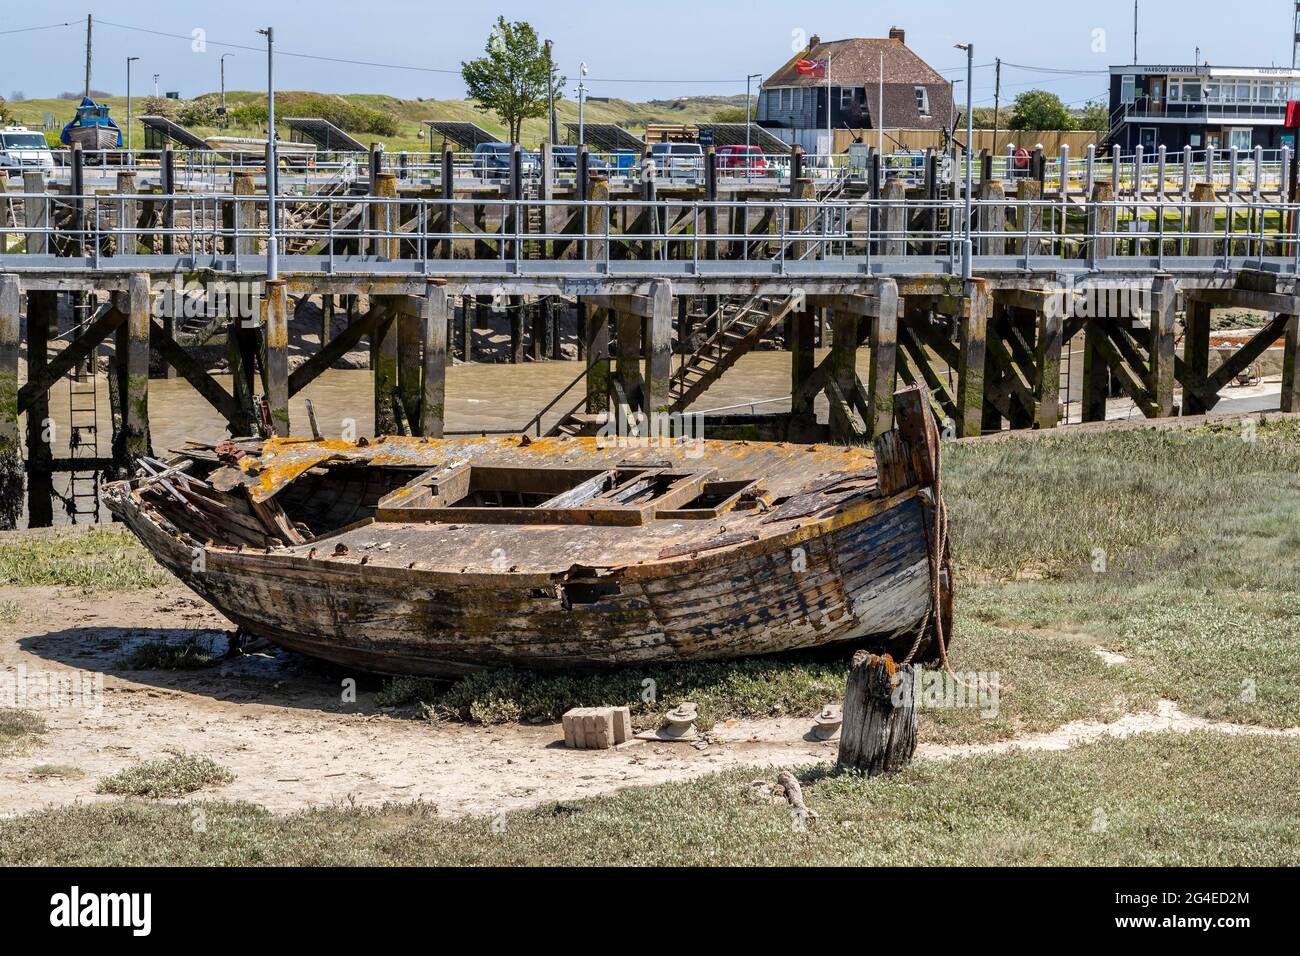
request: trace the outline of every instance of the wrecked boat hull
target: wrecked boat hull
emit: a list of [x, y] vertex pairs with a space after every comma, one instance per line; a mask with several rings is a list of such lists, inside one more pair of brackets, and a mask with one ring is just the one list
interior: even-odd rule
[[612, 447], [593, 438], [492, 436], [428, 439], [392, 437], [370, 442], [276, 439], [191, 450], [169, 464], [144, 459], [140, 479], [108, 485], [104, 500], [164, 566], [234, 623], [287, 648], [360, 670], [394, 674], [449, 675], [496, 667], [573, 670], [766, 655], [849, 643], [926, 660], [951, 619], [950, 573], [942, 529], [937, 433], [922, 393], [906, 390], [896, 395], [899, 428], [876, 437], [873, 448], [717, 441]]
[[377, 674], [451, 675], [500, 666], [569, 670], [764, 655], [847, 643], [907, 650], [929, 607], [930, 575], [923, 528], [930, 501], [923, 492], [910, 492], [886, 502], [869, 501], [865, 516], [847, 513], [825, 522], [825, 528], [803, 528], [781, 536], [648, 568], [632, 568], [607, 585], [618, 590], [589, 603], [573, 604], [550, 575], [472, 575], [338, 563], [287, 555], [206, 551], [200, 564], [195, 552], [129, 499], [119, 499], [113, 508], [164, 566], [234, 623], [285, 648]]

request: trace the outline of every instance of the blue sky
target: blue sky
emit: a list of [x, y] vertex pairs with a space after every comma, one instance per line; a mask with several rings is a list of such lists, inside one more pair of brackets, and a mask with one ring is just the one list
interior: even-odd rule
[[[265, 58], [260, 52], [221, 44], [259, 47], [258, 27], [274, 25], [279, 51], [422, 69], [393, 68], [290, 56], [277, 57], [277, 88], [437, 97], [463, 96], [458, 64], [479, 53], [497, 14], [528, 21], [555, 42], [556, 59], [572, 90], [582, 59], [589, 63], [591, 95], [644, 100], [691, 94], [744, 93], [746, 73], [769, 73], [786, 59], [799, 36], [884, 36], [893, 24], [905, 28], [909, 45], [949, 78], [964, 76], [964, 55], [952, 43], [974, 41], [976, 52], [975, 102], [991, 106], [994, 56], [1016, 66], [1003, 67], [1004, 100], [1027, 88], [1046, 88], [1073, 104], [1102, 94], [1106, 77], [1090, 72], [1133, 61], [1133, 0], [1094, 0], [1090, 4], [979, 4], [917, 0], [865, 4], [848, 0], [661, 1], [631, 4], [573, 0], [422, 3], [409, 0], [264, 0], [95, 2], [54, 0], [20, 6], [11, 0], [0, 17], [0, 95], [51, 96], [81, 87], [85, 15], [96, 16], [94, 87], [124, 93], [126, 55], [141, 57], [133, 67], [133, 90], [151, 92], [153, 72], [161, 74], [160, 88], [190, 96], [217, 89], [220, 53], [234, 52], [226, 61], [227, 89], [265, 88]], [[1203, 58], [1221, 65], [1290, 65], [1291, 0], [1239, 0], [1225, 17], [1223, 3], [1209, 0], [1141, 0], [1139, 54], [1143, 62], [1190, 62], [1199, 46]], [[207, 52], [193, 52], [189, 38], [195, 29], [206, 30]], [[15, 32], [64, 22], [73, 26]], [[1072, 72], [1028, 71], [1025, 66]]]

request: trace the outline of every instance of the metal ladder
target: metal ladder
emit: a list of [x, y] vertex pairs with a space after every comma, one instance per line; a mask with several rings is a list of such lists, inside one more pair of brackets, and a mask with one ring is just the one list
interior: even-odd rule
[[[69, 389], [69, 452], [72, 459], [84, 458], [93, 459], [98, 458], [98, 417], [95, 358], [93, 353], [84, 363], [80, 363], [69, 372], [67, 378]], [[79, 471], [70, 471], [70, 493], [65, 505], [72, 524], [97, 522], [99, 515], [99, 472], [95, 470]]]

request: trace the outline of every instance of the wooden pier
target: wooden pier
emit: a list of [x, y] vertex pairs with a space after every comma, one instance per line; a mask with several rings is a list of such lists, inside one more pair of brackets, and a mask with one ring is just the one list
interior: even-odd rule
[[[538, 434], [593, 434], [613, 422], [650, 435], [657, 418], [686, 415], [712, 384], [762, 342], [778, 337], [790, 356], [790, 411], [771, 414], [708, 416], [707, 437], [855, 444], [867, 442], [893, 426], [892, 395], [902, 383], [927, 385], [945, 435], [964, 437], [1009, 428], [1052, 428], [1061, 422], [1061, 356], [1082, 343], [1082, 420], [1104, 419], [1107, 396], [1123, 393], [1150, 419], [1212, 410], [1225, 386], [1279, 340], [1285, 342], [1281, 409], [1300, 412], [1300, 306], [1294, 177], [1274, 196], [1171, 176], [1121, 195], [1104, 179], [1081, 193], [1031, 174], [1012, 185], [982, 176], [968, 231], [961, 197], [943, 189], [931, 169], [918, 186], [883, 177], [878, 162], [862, 183], [816, 181], [795, 149], [787, 182], [721, 185], [711, 150], [699, 185], [660, 181], [648, 159], [636, 188], [613, 189], [580, 152], [574, 181], [560, 189], [549, 172], [530, 184], [519, 161], [501, 186], [459, 188], [448, 152], [436, 186], [413, 184], [372, 153], [364, 187], [332, 181], [311, 194], [279, 196], [279, 280], [268, 282], [266, 201], [253, 170], [232, 170], [229, 192], [178, 192], [164, 157], [159, 186], [143, 193], [128, 172], [108, 194], [78, 189], [78, 155], [69, 192], [52, 192], [37, 174], [0, 197], [0, 525], [18, 522], [25, 473], [28, 522], [50, 524], [54, 473], [124, 474], [137, 456], [151, 454], [149, 384], [150, 351], [205, 398], [234, 435], [290, 433], [289, 400], [352, 348], [369, 343], [377, 434], [444, 435], [447, 362], [473, 359], [473, 332], [483, 308], [509, 309], [512, 362], [556, 358], [562, 319], [577, 327], [580, 363], [575, 381], [519, 430]], [[235, 289], [255, 307], [221, 321], [234, 384], [229, 392], [193, 357], [157, 299], [177, 279]], [[94, 374], [99, 354], [107, 356], [113, 435], [94, 455], [54, 456], [49, 434], [50, 389], [69, 376]], [[1273, 317], [1249, 342], [1212, 368], [1209, 310], [1226, 307], [1261, 309]], [[289, 372], [289, 309], [304, 298], [319, 302], [323, 320], [320, 350]], [[975, 248], [972, 275], [963, 279], [959, 249], [968, 234]], [[60, 310], [72, 312], [72, 329], [55, 352]], [[866, 381], [859, 377], [855, 357], [864, 343], [871, 350]], [[347, 311], [346, 331], [329, 336], [334, 312]], [[1174, 320], [1179, 310], [1186, 315], [1180, 355]], [[819, 396], [830, 406], [827, 422], [813, 414]]]

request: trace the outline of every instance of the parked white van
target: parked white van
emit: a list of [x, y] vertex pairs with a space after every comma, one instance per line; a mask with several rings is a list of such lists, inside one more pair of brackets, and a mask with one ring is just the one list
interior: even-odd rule
[[0, 133], [0, 169], [10, 176], [22, 174], [24, 170], [39, 169], [48, 172], [54, 170], [54, 160], [43, 133], [20, 126], [6, 126]]

